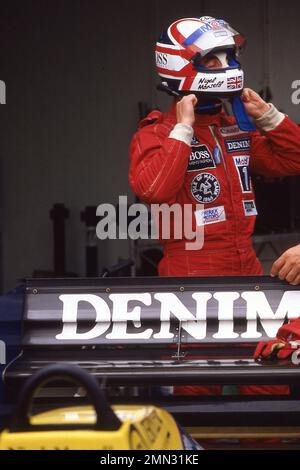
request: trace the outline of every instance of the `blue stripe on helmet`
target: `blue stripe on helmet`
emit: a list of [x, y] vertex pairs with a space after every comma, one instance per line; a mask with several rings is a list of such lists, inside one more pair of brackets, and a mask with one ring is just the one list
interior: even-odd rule
[[199, 29], [194, 32], [187, 38], [186, 39], [182, 44], [183, 45], [188, 46], [194, 43], [203, 33], [200, 29]]

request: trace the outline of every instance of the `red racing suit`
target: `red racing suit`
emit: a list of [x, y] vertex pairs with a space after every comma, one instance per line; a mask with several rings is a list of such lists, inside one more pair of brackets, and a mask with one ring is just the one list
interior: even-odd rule
[[[286, 116], [282, 115], [280, 122], [274, 129], [268, 119], [261, 119], [256, 121], [259, 130], [249, 133], [240, 131], [234, 118], [226, 115], [223, 111], [214, 115], [196, 115], [193, 128], [194, 134], [190, 145], [169, 135], [176, 125], [176, 110], [174, 104], [168, 113], [153, 112], [141, 122], [138, 132], [133, 137], [130, 148], [130, 159], [129, 182], [136, 195], [143, 201], [150, 204], [192, 204], [194, 209], [193, 220], [193, 231], [198, 224], [204, 228], [204, 244], [201, 250], [186, 250], [186, 238], [161, 240], [164, 247], [164, 256], [159, 266], [159, 276], [222, 276], [261, 275], [263, 271], [253, 248], [251, 239], [257, 214], [250, 173], [267, 176], [279, 177], [300, 174], [300, 128]], [[197, 204], [202, 204], [202, 209], [198, 210]], [[278, 112], [273, 106], [273, 114]]]

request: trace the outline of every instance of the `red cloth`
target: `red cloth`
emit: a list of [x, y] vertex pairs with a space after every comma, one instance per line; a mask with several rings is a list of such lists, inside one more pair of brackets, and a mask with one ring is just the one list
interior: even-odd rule
[[[289, 323], [282, 326], [277, 332], [276, 339], [264, 342], [260, 342], [257, 346], [254, 354], [254, 358], [257, 359], [260, 357], [265, 359], [276, 356], [279, 359], [286, 359], [292, 355], [296, 350], [300, 348], [300, 318], [296, 319], [289, 322]], [[249, 387], [245, 386], [246, 387], [240, 387], [240, 392], [244, 395], [251, 395], [255, 393], [272, 395], [277, 394], [289, 394], [289, 386], [275, 386], [257, 387], [253, 386]], [[299, 344], [295, 343], [297, 340]]]
[[261, 342], [258, 344], [254, 354], [254, 358], [257, 359], [261, 357], [266, 359], [272, 357], [276, 357], [279, 359], [286, 359], [290, 357], [294, 352], [300, 349], [300, 318], [299, 318], [289, 322], [289, 323], [282, 326], [277, 332], [276, 339], [264, 342]]
[[[287, 386], [270, 385], [264, 386], [259, 386], [252, 385], [248, 386], [238, 386], [237, 389], [238, 394], [245, 395], [289, 395], [289, 387]], [[174, 395], [187, 395], [189, 396], [194, 395], [222, 395], [222, 386], [175, 386], [174, 389]]]

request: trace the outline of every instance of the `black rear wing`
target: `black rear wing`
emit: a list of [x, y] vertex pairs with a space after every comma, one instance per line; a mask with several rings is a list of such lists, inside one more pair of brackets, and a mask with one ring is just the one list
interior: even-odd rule
[[[300, 290], [279, 281], [261, 277], [256, 278], [245, 277], [241, 278], [132, 278], [26, 280], [21, 354], [5, 368], [4, 378], [9, 390], [15, 392], [31, 374], [47, 365], [55, 363], [77, 364], [101, 381], [108, 391], [116, 387], [124, 391], [120, 395], [112, 393], [109, 400], [114, 403], [150, 403], [167, 408], [183, 426], [191, 426], [300, 426], [300, 366], [290, 361], [254, 361], [251, 356], [258, 342], [275, 337], [278, 329], [286, 320], [300, 317]], [[290, 385], [292, 393], [289, 397], [243, 397], [237, 396], [191, 397], [165, 396], [159, 391], [162, 386], [187, 385]], [[71, 395], [57, 384], [55, 389], [48, 391], [40, 401], [42, 407], [68, 405], [76, 390]]]
[[101, 379], [120, 385], [154, 383], [163, 385], [188, 383], [195, 384], [263, 383], [298, 384], [299, 367], [290, 363], [260, 363], [251, 359], [257, 342], [275, 337], [279, 328], [286, 320], [300, 317], [300, 289], [267, 277], [241, 277], [236, 278], [134, 278], [66, 279], [26, 280], [25, 287], [22, 351], [20, 356], [9, 364], [4, 374], [7, 383], [20, 383], [36, 370], [50, 363], [75, 363]]

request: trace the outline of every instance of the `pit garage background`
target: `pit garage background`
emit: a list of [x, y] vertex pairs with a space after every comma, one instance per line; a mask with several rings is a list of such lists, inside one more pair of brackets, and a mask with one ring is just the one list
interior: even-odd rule
[[[135, 201], [127, 182], [128, 162], [128, 145], [140, 117], [146, 110], [155, 107], [165, 110], [170, 99], [156, 90], [158, 79], [155, 73], [153, 48], [160, 31], [179, 17], [209, 15], [224, 18], [248, 37], [248, 44], [242, 59], [248, 86], [264, 93], [271, 91], [274, 104], [298, 123], [300, 105], [292, 102], [293, 82], [300, 79], [299, 57], [300, 35], [299, 26], [300, 4], [294, 0], [281, 2], [255, 0], [251, 2], [232, 0], [149, 1], [134, 0], [109, 2], [98, 0], [53, 0], [49, 2], [38, 0], [0, 1], [0, 79], [6, 83], [6, 104], [0, 107], [0, 218], [1, 240], [0, 275], [1, 292], [16, 286], [17, 279], [37, 274], [54, 272], [53, 221], [49, 214], [55, 204], [64, 204], [65, 210], [65, 265], [59, 269], [78, 276], [86, 275], [86, 218], [81, 214], [87, 206], [95, 207], [104, 202], [117, 204], [119, 195], [128, 195], [129, 202]], [[300, 221], [298, 177], [287, 180], [256, 180], [256, 192], [261, 215], [257, 225], [256, 246], [266, 269], [282, 250], [297, 243]], [[94, 241], [94, 249], [98, 247], [98, 272], [132, 255], [133, 248], [137, 260], [144, 247], [131, 245], [126, 241]]]

